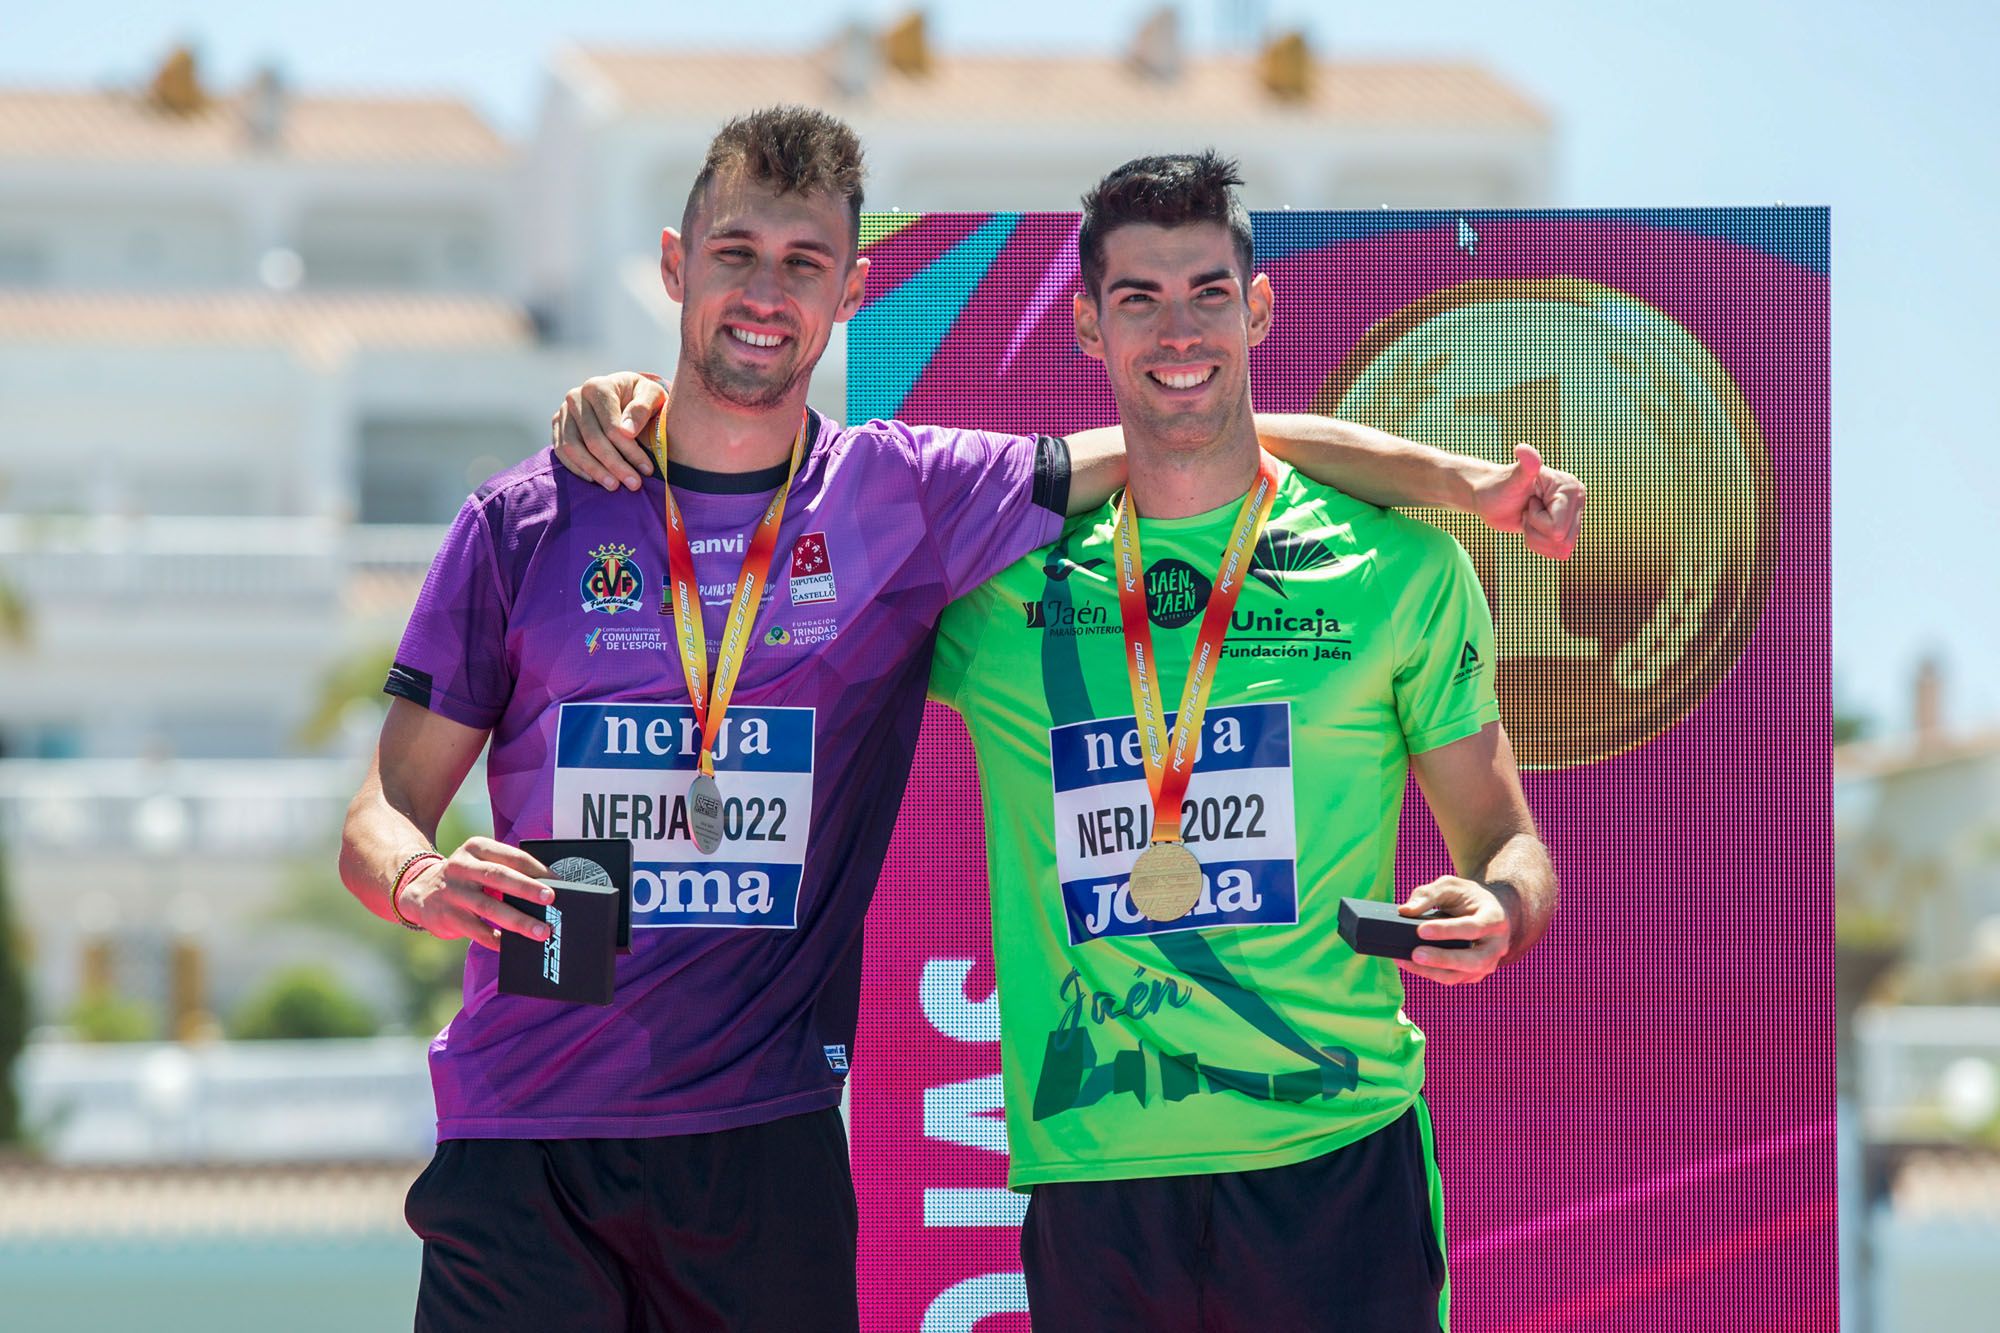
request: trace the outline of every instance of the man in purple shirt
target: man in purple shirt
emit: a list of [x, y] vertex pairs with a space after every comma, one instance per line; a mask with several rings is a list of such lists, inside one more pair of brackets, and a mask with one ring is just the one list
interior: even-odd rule
[[[654, 478], [600, 488], [569, 475], [547, 451], [488, 481], [461, 509], [425, 582], [386, 688], [394, 698], [371, 770], [350, 810], [340, 859], [344, 882], [371, 912], [442, 937], [469, 939], [463, 1008], [431, 1045], [440, 1146], [407, 1201], [410, 1224], [425, 1239], [417, 1328], [855, 1329], [855, 1205], [838, 1105], [853, 1050], [864, 912], [886, 850], [917, 738], [934, 627], [946, 603], [1056, 535], [1071, 505], [1102, 503], [1124, 472], [1115, 430], [1039, 439], [877, 422], [843, 429], [805, 408], [808, 379], [833, 327], [861, 304], [867, 261], [857, 256], [861, 151], [848, 127], [819, 112], [783, 107], [733, 121], [713, 142], [678, 231], [663, 235], [662, 280], [682, 309], [682, 348], [664, 424], [669, 491]], [[543, 866], [514, 846], [525, 837], [631, 837], [633, 952], [617, 960], [615, 1003], [603, 1009], [500, 994], [495, 950], [502, 930], [542, 939], [544, 926], [503, 899], [547, 902]], [[1308, 441], [1292, 455], [1310, 473], [1419, 500], [1466, 465], [1384, 438]], [[445, 855], [431, 847], [438, 821], [486, 741], [495, 830]], [[735, 817], [720, 845], [701, 850], [680, 814], [709, 773], [729, 784]], [[1571, 483], [1494, 469], [1480, 477], [1487, 510], [1520, 513]], [[696, 615], [707, 653], [681, 651]], [[730, 614], [738, 583], [763, 589]], [[718, 653], [741, 667], [731, 694]]]

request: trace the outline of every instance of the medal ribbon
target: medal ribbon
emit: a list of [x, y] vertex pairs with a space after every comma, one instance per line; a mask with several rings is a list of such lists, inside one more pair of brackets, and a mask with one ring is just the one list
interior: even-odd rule
[[1156, 808], [1151, 842], [1180, 842], [1181, 804], [1194, 768], [1194, 749], [1247, 563], [1274, 503], [1279, 476], [1269, 456], [1261, 456], [1257, 481], [1244, 499], [1205, 610], [1174, 726], [1169, 736], [1160, 709], [1156, 659], [1152, 647], [1138, 528], [1129, 493], [1121, 498], [1113, 531], [1118, 560], [1118, 589], [1130, 686], [1143, 747], [1147, 781]]
[[677, 645], [690, 702], [701, 730], [700, 773], [714, 777], [713, 749], [754, 627], [788, 494], [803, 456], [808, 425], [804, 416], [793, 444], [786, 479], [773, 496], [750, 538], [719, 646], [712, 691], [709, 682], [700, 595], [690, 545], [668, 477], [667, 410], [663, 404], [657, 418], [652, 447], [665, 493], [665, 520], [670, 576], [670, 606], [675, 622]]

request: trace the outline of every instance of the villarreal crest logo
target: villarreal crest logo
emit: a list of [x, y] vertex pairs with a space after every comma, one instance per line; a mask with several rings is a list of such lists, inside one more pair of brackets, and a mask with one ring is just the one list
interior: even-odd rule
[[634, 549], [620, 544], [607, 544], [594, 549], [580, 583], [583, 611], [612, 614], [640, 609], [645, 585], [643, 573], [633, 559]]

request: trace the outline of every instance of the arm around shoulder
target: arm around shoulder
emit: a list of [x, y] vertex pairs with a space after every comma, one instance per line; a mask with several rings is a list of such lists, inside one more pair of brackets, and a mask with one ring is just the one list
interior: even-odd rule
[[1378, 506], [1436, 506], [1474, 514], [1496, 531], [1521, 533], [1530, 550], [1551, 558], [1566, 559], [1575, 549], [1586, 495], [1582, 483], [1574, 475], [1545, 465], [1532, 445], [1517, 444], [1513, 464], [1503, 464], [1421, 444], [1372, 427], [1315, 414], [1258, 414], [1255, 422], [1263, 447], [1319, 483]]

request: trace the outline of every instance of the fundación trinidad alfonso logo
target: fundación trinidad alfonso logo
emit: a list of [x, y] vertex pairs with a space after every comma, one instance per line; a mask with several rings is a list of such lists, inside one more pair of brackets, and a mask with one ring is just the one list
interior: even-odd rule
[[829, 550], [824, 532], [811, 532], [800, 537], [793, 548], [790, 575], [790, 597], [793, 605], [835, 601], [836, 590]]
[[599, 546], [590, 553], [591, 559], [580, 580], [581, 606], [583, 611], [611, 614], [639, 610], [645, 587], [643, 572], [633, 559], [634, 548], [614, 543]]

